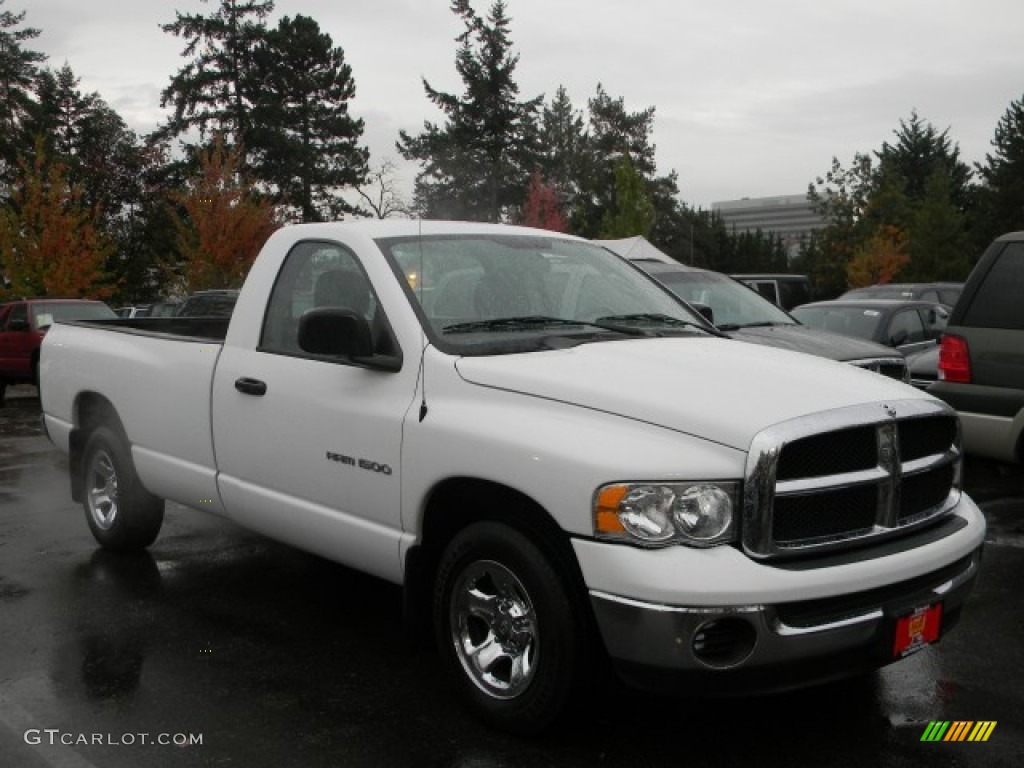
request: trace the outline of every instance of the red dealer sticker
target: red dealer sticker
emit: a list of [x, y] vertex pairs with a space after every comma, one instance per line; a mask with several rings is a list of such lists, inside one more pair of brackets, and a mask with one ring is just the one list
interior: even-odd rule
[[917, 651], [934, 642], [938, 639], [941, 625], [942, 603], [918, 607], [909, 614], [897, 618], [893, 654], [894, 658], [901, 658]]

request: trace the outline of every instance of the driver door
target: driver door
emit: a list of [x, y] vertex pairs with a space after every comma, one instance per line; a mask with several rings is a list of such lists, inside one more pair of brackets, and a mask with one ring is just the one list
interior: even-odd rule
[[396, 344], [372, 287], [354, 253], [337, 243], [305, 242], [297, 244], [286, 258], [273, 289], [264, 320], [260, 344], [255, 350], [225, 345], [219, 359], [214, 382], [212, 418], [220, 495], [227, 514], [242, 524], [309, 551], [392, 580], [400, 579], [399, 540], [401, 534], [400, 459], [403, 421], [415, 394], [417, 366], [407, 361], [397, 373], [368, 369], [345, 359], [306, 354], [298, 345], [298, 320], [306, 309], [339, 306], [362, 313], [373, 328], [384, 331], [377, 344]]

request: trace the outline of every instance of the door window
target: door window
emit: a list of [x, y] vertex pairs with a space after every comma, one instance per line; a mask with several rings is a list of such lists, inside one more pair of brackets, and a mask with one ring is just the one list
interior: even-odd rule
[[774, 281], [747, 281], [747, 284], [754, 288], [759, 294], [773, 303], [779, 305], [779, 298]]
[[901, 311], [895, 314], [889, 326], [888, 339], [889, 344], [893, 346], [900, 346], [913, 343], [919, 343], [927, 340], [924, 325], [915, 309]]
[[318, 242], [304, 242], [296, 245], [287, 256], [272, 291], [261, 337], [260, 351], [297, 355], [305, 354], [298, 345], [298, 323], [303, 313], [312, 308], [340, 307], [352, 310], [363, 315], [372, 328], [380, 325], [377, 301], [369, 282], [354, 254], [338, 244]]
[[28, 329], [28, 313], [26, 304], [22, 303], [20, 304], [15, 304], [11, 309], [7, 318], [7, 329], [11, 330], [14, 325], [18, 323], [20, 331]]

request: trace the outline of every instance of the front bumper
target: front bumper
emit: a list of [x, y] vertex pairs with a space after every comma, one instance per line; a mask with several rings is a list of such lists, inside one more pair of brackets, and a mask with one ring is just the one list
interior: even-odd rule
[[[880, 556], [868, 549], [829, 560], [826, 565], [774, 566], [748, 562], [747, 574], [761, 573], [745, 591], [736, 579], [727, 584], [704, 581], [676, 581], [689, 587], [677, 589], [681, 604], [634, 598], [589, 585], [592, 608], [606, 648], [618, 673], [626, 682], [647, 689], [703, 695], [750, 693], [789, 689], [858, 674], [893, 662], [896, 619], [922, 606], [942, 603], [941, 635], [953, 627], [978, 574], [985, 520], [966, 496], [952, 519], [943, 531], [919, 538], [917, 544]], [[907, 558], [922, 562], [922, 549], [936, 558], [911, 575], [893, 576]], [[582, 561], [585, 579], [595, 566], [592, 550]], [[676, 548], [672, 555], [685, 558], [695, 551]], [[853, 576], [869, 571], [875, 576], [874, 583]], [[801, 583], [803, 587], [782, 591], [777, 585]], [[850, 577], [844, 588], [837, 588], [841, 576]], [[645, 553], [664, 557], [666, 550]], [[745, 592], [748, 600], [734, 599]]]

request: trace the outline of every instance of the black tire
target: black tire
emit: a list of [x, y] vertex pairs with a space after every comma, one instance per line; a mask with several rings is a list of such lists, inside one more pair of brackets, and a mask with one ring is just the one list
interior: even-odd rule
[[104, 548], [121, 552], [141, 550], [150, 545], [156, 538], [162, 525], [164, 513], [164, 501], [149, 493], [142, 485], [135, 471], [127, 442], [119, 433], [106, 426], [100, 426], [90, 434], [83, 452], [82, 470], [83, 506], [89, 527], [96, 541]]
[[562, 573], [528, 537], [508, 525], [484, 521], [467, 527], [452, 540], [441, 557], [435, 583], [433, 606], [435, 631], [440, 652], [474, 711], [490, 724], [515, 733], [532, 734], [542, 732], [558, 720], [584, 685], [586, 625], [570, 596], [573, 592]]

